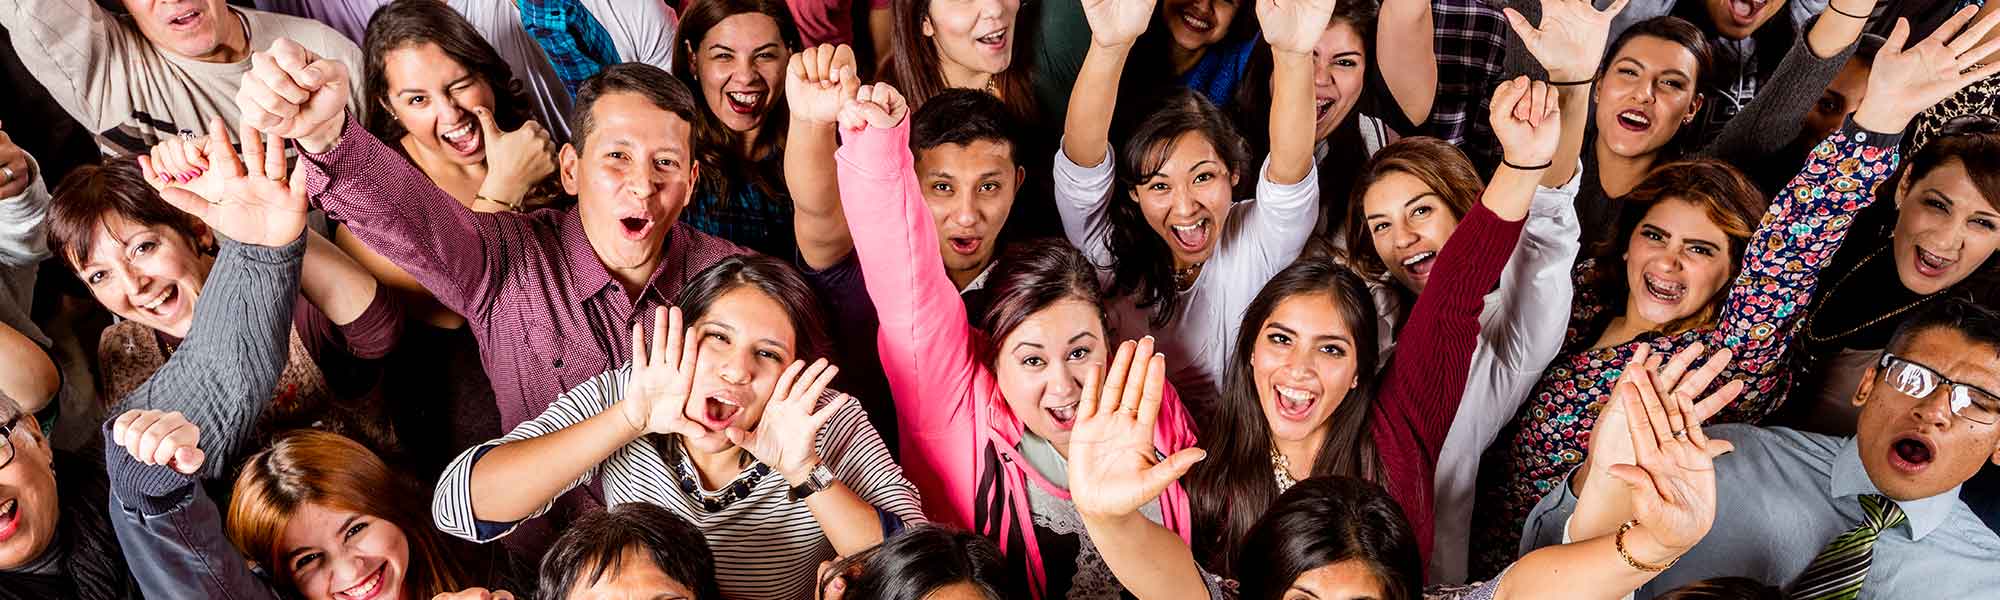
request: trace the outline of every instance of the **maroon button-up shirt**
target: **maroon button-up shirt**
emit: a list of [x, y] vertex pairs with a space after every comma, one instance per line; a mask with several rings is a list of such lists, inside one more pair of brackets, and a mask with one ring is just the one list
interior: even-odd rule
[[482, 362], [494, 389], [503, 432], [542, 413], [558, 395], [593, 376], [629, 360], [631, 327], [637, 321], [650, 330], [652, 309], [669, 305], [692, 275], [731, 255], [746, 253], [744, 249], [676, 222], [669, 231], [665, 256], [635, 300], [609, 273], [588, 243], [576, 208], [546, 209], [527, 214], [477, 213], [466, 209], [401, 156], [369, 134], [350, 115], [336, 148], [323, 155], [306, 155], [305, 182], [312, 198], [334, 219], [345, 222], [359, 240], [409, 273], [444, 305], [466, 318], [479, 343]]

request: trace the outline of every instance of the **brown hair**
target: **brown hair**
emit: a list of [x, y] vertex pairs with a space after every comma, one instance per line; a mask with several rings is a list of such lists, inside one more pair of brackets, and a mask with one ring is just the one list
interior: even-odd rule
[[398, 475], [374, 453], [349, 438], [318, 430], [301, 430], [287, 434], [269, 448], [248, 458], [237, 477], [226, 520], [226, 532], [232, 543], [250, 560], [261, 565], [288, 588], [292, 574], [278, 541], [290, 519], [307, 503], [364, 514], [386, 521], [401, 529], [409, 541], [410, 556], [404, 582], [410, 597], [424, 598], [473, 585], [454, 558], [447, 555], [443, 539], [430, 523], [426, 492]]
[[981, 362], [990, 366], [998, 358], [1000, 346], [1008, 335], [1034, 314], [1062, 300], [1079, 300], [1099, 309], [1100, 325], [1103, 325], [1102, 296], [1096, 276], [1097, 269], [1085, 256], [1065, 241], [1057, 239], [1042, 239], [1011, 245], [996, 263], [989, 277], [990, 300], [978, 320], [979, 328], [985, 335], [974, 337], [975, 353]]
[[[782, 197], [787, 195], [781, 168], [771, 168], [782, 161], [759, 160], [760, 156], [782, 156], [789, 123], [789, 106], [784, 94], [784, 72], [782, 67], [780, 78], [770, 91], [769, 106], [747, 156], [739, 155], [739, 133], [729, 129], [701, 102], [696, 119], [691, 121], [695, 132], [694, 153], [708, 169], [697, 183], [703, 191], [726, 199], [736, 185], [745, 184], [764, 196]], [[681, 14], [674, 41], [673, 72], [692, 95], [698, 97], [704, 92], [695, 77], [701, 39], [727, 18], [741, 14], [762, 14], [775, 22], [781, 44], [789, 51], [798, 53], [804, 46], [788, 5], [778, 0], [691, 0]]]
[[396, 0], [376, 11], [368, 22], [365, 38], [363, 67], [366, 101], [363, 107], [363, 122], [366, 129], [392, 148], [401, 149], [397, 143], [407, 132], [388, 106], [389, 88], [386, 72], [386, 57], [393, 51], [428, 43], [437, 45], [445, 55], [462, 66], [494, 90], [495, 104], [492, 117], [501, 128], [511, 130], [530, 119], [528, 99], [509, 66], [471, 24], [452, 8], [434, 0]]
[[[1655, 168], [1624, 197], [1617, 236], [1602, 241], [1594, 253], [1598, 258], [1598, 265], [1585, 275], [1585, 285], [1596, 288], [1605, 307], [1613, 307], [1605, 316], [1616, 316], [1622, 309], [1628, 294], [1625, 263], [1622, 256], [1639, 224], [1654, 206], [1667, 201], [1685, 202], [1702, 209], [1708, 220], [1722, 230], [1728, 239], [1727, 257], [1731, 261], [1727, 281], [1733, 281], [1740, 269], [1748, 240], [1759, 224], [1768, 204], [1756, 187], [1737, 169], [1719, 160], [1700, 158], [1673, 162]], [[1703, 308], [1694, 314], [1664, 325], [1662, 333], [1673, 334], [1714, 324], [1727, 291], [1726, 287], [1705, 301]]]
[[1370, 158], [1356, 178], [1347, 202], [1349, 208], [1345, 224], [1348, 264], [1367, 279], [1381, 279], [1388, 269], [1374, 248], [1366, 217], [1366, 210], [1363, 200], [1368, 189], [1393, 173], [1402, 173], [1414, 177], [1437, 194], [1455, 219], [1461, 219], [1480, 198], [1484, 185], [1469, 158], [1455, 146], [1434, 137], [1414, 137], [1402, 139], [1383, 148]]
[[144, 226], [163, 225], [182, 237], [194, 248], [206, 230], [198, 220], [168, 203], [145, 181], [141, 172], [132, 159], [113, 159], [101, 164], [79, 166], [63, 179], [53, 193], [47, 221], [50, 251], [74, 268], [81, 265], [90, 248], [97, 243], [97, 236], [107, 232], [103, 222], [110, 216], [116, 215]]
[[[891, 31], [891, 45], [878, 75], [882, 82], [889, 83], [904, 95], [912, 109], [919, 109], [931, 98], [949, 88], [942, 74], [942, 61], [934, 40], [923, 34], [922, 26], [933, 0], [893, 0], [892, 7], [895, 18]], [[1031, 74], [1032, 50], [1026, 40], [1034, 40], [1034, 18], [1018, 13], [1011, 29], [1014, 42], [1009, 66], [1004, 72], [992, 75], [997, 94], [1018, 122], [1036, 123], [1036, 101]]]

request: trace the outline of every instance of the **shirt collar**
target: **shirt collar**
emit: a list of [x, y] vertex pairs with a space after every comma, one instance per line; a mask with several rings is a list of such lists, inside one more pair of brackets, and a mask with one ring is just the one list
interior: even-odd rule
[[[581, 222], [580, 208], [572, 206], [563, 210], [559, 226], [559, 243], [562, 247], [569, 283], [565, 292], [572, 301], [579, 303], [601, 294], [607, 287], [622, 287], [611, 275], [593, 248]], [[663, 243], [667, 249], [646, 284], [665, 304], [673, 299], [661, 285], [663, 274], [681, 259], [681, 250], [686, 244], [681, 241], [686, 238], [682, 223], [675, 222], [670, 227]]]
[[982, 289], [987, 285], [987, 280], [998, 260], [990, 260], [986, 266], [966, 285], [964, 289], [960, 290], [960, 295]]
[[[1882, 493], [1867, 473], [1861, 460], [1857, 439], [1850, 436], [1844, 440], [1831, 465], [1830, 492], [1834, 498], [1847, 498]], [[1960, 486], [1955, 486], [1949, 490], [1930, 497], [1913, 500], [1894, 500], [1906, 514], [1913, 541], [1920, 541], [1947, 521], [1959, 503]]]

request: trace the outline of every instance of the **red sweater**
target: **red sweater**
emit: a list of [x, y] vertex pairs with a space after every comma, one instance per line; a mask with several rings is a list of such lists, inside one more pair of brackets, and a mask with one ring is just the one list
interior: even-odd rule
[[1526, 221], [1505, 221], [1481, 204], [1474, 204], [1440, 252], [1432, 282], [1419, 297], [1398, 339], [1396, 353], [1377, 393], [1370, 427], [1384, 467], [1384, 486], [1403, 509], [1414, 530], [1424, 564], [1428, 564], [1433, 540], [1433, 482], [1438, 459], [1467, 382], [1471, 357], [1476, 346], [1485, 295], [1495, 288]]

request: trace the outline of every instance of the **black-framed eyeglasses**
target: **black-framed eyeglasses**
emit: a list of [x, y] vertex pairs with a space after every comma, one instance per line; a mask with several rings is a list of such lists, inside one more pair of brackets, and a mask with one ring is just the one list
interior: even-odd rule
[[17, 416], [0, 425], [0, 469], [4, 469], [11, 464], [15, 454], [11, 436], [21, 417]]
[[1912, 398], [1927, 399], [1941, 388], [1948, 391], [1948, 405], [1951, 412], [1957, 416], [1979, 424], [1992, 425], [2000, 421], [2000, 398], [1988, 391], [1973, 385], [1952, 381], [1926, 366], [1885, 352], [1878, 364], [1883, 372], [1883, 383]]

